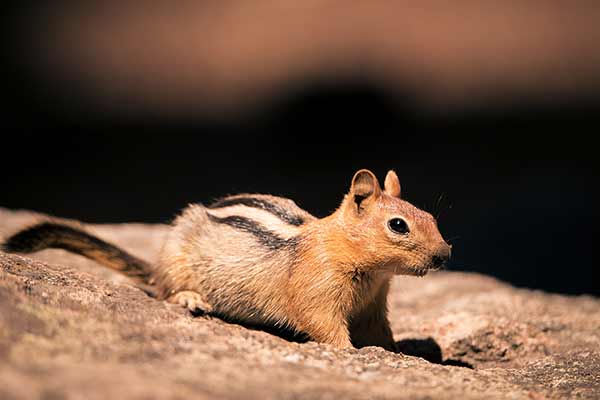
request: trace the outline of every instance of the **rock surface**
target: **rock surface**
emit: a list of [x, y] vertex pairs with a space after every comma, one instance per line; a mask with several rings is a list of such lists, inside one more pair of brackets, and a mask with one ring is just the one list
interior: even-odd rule
[[[346, 399], [493, 398], [600, 398], [600, 299], [584, 296], [573, 297], [519, 289], [485, 276], [458, 272], [440, 272], [422, 278], [396, 277], [389, 301], [393, 332], [404, 354], [394, 354], [375, 347], [342, 351], [323, 344], [290, 342], [277, 336], [208, 317], [192, 317], [179, 308], [150, 298], [122, 277], [86, 259], [58, 250], [48, 250], [26, 257], [0, 253], [0, 399], [41, 398], [46, 399], [167, 398]], [[125, 224], [91, 226], [94, 232], [149, 260], [155, 259], [167, 227], [158, 225]], [[0, 209], [0, 239], [36, 219], [38, 214]]]

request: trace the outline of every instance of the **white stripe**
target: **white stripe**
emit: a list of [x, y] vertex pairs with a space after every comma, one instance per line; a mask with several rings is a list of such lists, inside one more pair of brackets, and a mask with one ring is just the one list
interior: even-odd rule
[[289, 224], [285, 222], [278, 217], [267, 211], [260, 209], [243, 205], [237, 204], [231, 206], [206, 210], [211, 214], [217, 217], [222, 218], [233, 216], [239, 216], [247, 218], [260, 224], [265, 228], [284, 239], [287, 239], [297, 235], [299, 232], [298, 227]]

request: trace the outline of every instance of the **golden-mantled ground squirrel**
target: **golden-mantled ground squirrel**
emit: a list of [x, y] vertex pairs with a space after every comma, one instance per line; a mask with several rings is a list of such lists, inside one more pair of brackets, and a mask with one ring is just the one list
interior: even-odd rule
[[443, 240], [434, 218], [429, 214], [400, 199], [400, 184], [396, 174], [389, 170], [382, 190], [374, 173], [363, 169], [354, 174], [349, 192], [333, 215], [320, 219], [299, 208], [292, 200], [268, 195], [241, 194], [224, 198], [207, 207], [199, 204], [189, 205], [175, 221], [165, 241], [158, 263], [151, 265], [100, 239], [85, 232], [83, 228], [55, 222], [42, 222], [16, 233], [3, 244], [4, 251], [32, 253], [45, 248], [62, 248], [91, 258], [106, 266], [121, 271], [136, 281], [155, 288], [157, 297], [199, 311], [250, 324], [289, 329], [306, 334], [313, 340], [343, 347], [375, 345], [393, 350], [395, 346], [387, 317], [386, 301], [391, 278], [394, 274], [423, 275], [430, 269], [438, 269], [449, 259], [451, 247]]

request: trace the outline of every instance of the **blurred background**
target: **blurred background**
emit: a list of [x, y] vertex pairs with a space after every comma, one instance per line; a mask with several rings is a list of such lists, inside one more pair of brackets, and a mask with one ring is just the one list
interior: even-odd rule
[[3, 93], [2, 185], [0, 207], [30, 209], [89, 222], [168, 222], [189, 202], [207, 202], [229, 193], [260, 192], [287, 196], [319, 217], [336, 209], [356, 169], [371, 168], [382, 181], [388, 168], [398, 171], [405, 199], [439, 216], [440, 231], [455, 245], [450, 269], [483, 272], [520, 286], [571, 294], [600, 294], [597, 242], [598, 233], [597, 136], [600, 126], [600, 3], [591, 1], [509, 0], [504, 2], [378, 1], [341, 2], [332, 0], [278, 1], [117, 1], [20, 3], [7, 12]]

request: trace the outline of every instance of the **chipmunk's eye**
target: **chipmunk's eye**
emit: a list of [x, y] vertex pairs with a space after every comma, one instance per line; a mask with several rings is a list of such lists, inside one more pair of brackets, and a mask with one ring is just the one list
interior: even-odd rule
[[396, 233], [401, 234], [406, 234], [410, 231], [407, 224], [403, 219], [399, 218], [394, 218], [390, 220], [389, 219], [388, 225], [391, 230]]

